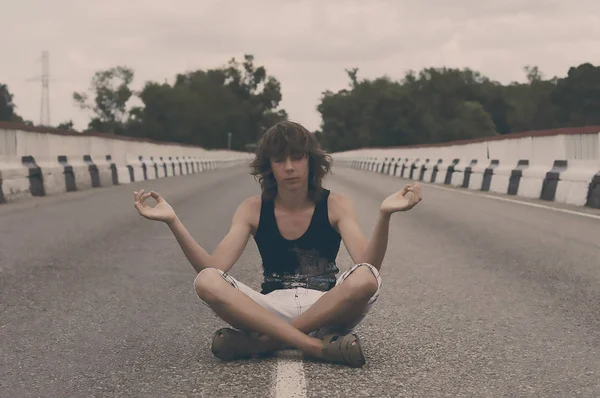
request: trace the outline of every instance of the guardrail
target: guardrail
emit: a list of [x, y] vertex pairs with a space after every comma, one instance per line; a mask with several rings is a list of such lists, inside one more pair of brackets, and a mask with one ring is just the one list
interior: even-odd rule
[[600, 126], [521, 133], [490, 138], [433, 145], [389, 148], [368, 148], [332, 154], [335, 164], [353, 168], [402, 178], [483, 191], [488, 191], [596, 208], [600, 208]]
[[5, 203], [26, 196], [44, 196], [160, 178], [198, 173], [236, 165], [251, 160], [252, 154], [241, 152], [222, 150], [207, 150], [200, 147], [188, 145], [156, 142], [149, 140], [103, 134], [67, 132], [57, 130], [16, 125], [7, 123], [0, 123], [0, 203]]

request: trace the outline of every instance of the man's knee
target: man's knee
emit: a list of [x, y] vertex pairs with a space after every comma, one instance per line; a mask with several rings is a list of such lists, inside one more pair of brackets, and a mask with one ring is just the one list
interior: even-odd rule
[[194, 281], [194, 286], [196, 293], [200, 299], [207, 303], [218, 301], [218, 291], [222, 291], [224, 282], [226, 283], [221, 272], [217, 269], [213, 268], [205, 268], [199, 272]]
[[343, 284], [347, 289], [350, 299], [359, 299], [360, 301], [364, 301], [368, 300], [375, 295], [379, 287], [379, 281], [366, 263], [355, 268], [346, 278], [343, 282]]

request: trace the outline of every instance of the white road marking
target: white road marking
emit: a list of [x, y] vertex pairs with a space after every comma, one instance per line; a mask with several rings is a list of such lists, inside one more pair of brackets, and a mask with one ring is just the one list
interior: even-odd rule
[[424, 183], [429, 187], [433, 187], [439, 189], [465, 194], [484, 197], [495, 200], [508, 202], [523, 205], [555, 211], [570, 214], [577, 215], [594, 219], [600, 219], [600, 215], [585, 213], [572, 210], [557, 208], [540, 204], [527, 202], [522, 201], [513, 199], [495, 196], [479, 193], [479, 191], [475, 192], [468, 191], [464, 190], [455, 189], [430, 183]]
[[275, 387], [275, 398], [304, 398], [307, 396], [306, 383], [303, 366], [302, 354], [298, 352], [284, 350], [278, 353], [277, 366], [277, 371]]

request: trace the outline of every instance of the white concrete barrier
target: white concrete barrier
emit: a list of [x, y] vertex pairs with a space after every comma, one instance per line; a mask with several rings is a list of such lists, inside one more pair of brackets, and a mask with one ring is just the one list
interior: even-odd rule
[[499, 162], [497, 166], [493, 169], [493, 178], [490, 178], [490, 184], [489, 191], [491, 192], [507, 194], [509, 190], [510, 181], [513, 174], [513, 170], [517, 169], [518, 162], [509, 160], [503, 163]]
[[33, 195], [30, 188], [30, 176], [29, 178], [30, 169], [24, 166], [20, 158], [7, 156], [0, 156], [0, 203], [4, 202], [11, 198], [17, 199], [21, 197]]
[[52, 129], [33, 127], [0, 122], [0, 203], [15, 200], [24, 196], [40, 196], [62, 194], [78, 190], [97, 188], [146, 180], [199, 173], [249, 162], [253, 155], [249, 153], [224, 150], [208, 150], [197, 146], [183, 145], [107, 135], [68, 132]]
[[332, 154], [334, 164], [370, 172], [381, 172], [392, 177], [429, 182], [476, 190], [487, 191], [589, 207], [600, 208], [600, 126], [578, 127], [544, 131], [528, 132], [442, 144], [391, 148], [366, 148]]
[[593, 179], [600, 171], [599, 162], [590, 161], [575, 160], [569, 161], [566, 169], [560, 173], [559, 179], [557, 180], [556, 195], [555, 200], [561, 202], [581, 206], [585, 206], [588, 199], [588, 195]]
[[519, 186], [518, 195], [521, 196], [534, 199], [541, 198], [542, 190], [547, 173], [553, 169], [553, 161], [549, 160], [545, 160], [543, 161], [539, 161], [533, 164], [523, 170], [521, 179]]

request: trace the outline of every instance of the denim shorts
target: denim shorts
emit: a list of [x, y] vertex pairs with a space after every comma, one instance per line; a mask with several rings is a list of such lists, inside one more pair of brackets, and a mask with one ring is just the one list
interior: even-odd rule
[[[299, 287], [295, 288], [275, 290], [267, 294], [263, 294], [251, 288], [233, 277], [227, 273], [214, 268], [231, 286], [241, 291], [263, 307], [279, 317], [289, 323], [308, 309], [327, 292], [318, 290]], [[340, 284], [359, 267], [366, 266], [376, 278], [378, 286], [377, 290], [369, 300], [361, 315], [356, 317], [354, 324], [344, 325], [342, 328], [332, 325], [311, 333], [312, 336], [321, 336], [328, 333], [333, 332], [346, 334], [351, 332], [365, 317], [379, 297], [382, 280], [378, 270], [370, 264], [366, 263], [359, 263], [354, 265], [349, 269], [341, 274], [337, 279], [336, 286]]]

